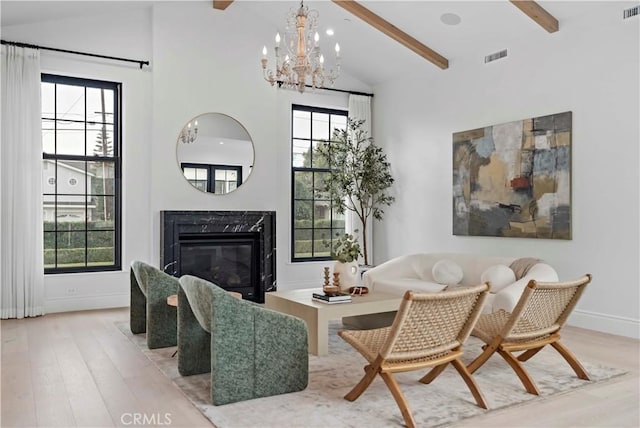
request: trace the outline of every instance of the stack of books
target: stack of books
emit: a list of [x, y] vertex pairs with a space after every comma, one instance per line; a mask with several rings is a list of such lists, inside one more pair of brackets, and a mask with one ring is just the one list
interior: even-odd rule
[[321, 293], [313, 293], [312, 297], [313, 300], [328, 304], [347, 303], [351, 302], [351, 295], [347, 293], [341, 293], [337, 293], [332, 295], [328, 295]]

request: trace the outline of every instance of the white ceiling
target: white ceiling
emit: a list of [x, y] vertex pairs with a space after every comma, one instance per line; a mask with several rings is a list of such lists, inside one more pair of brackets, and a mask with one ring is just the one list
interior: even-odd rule
[[[362, 0], [361, 4], [448, 59], [450, 68], [464, 61], [483, 61], [485, 55], [504, 49], [515, 49], [524, 42], [544, 42], [564, 31], [589, 31], [582, 21], [599, 13], [605, 19], [621, 19], [623, 9], [634, 6], [637, 2], [591, 1], [539, 1], [540, 5], [560, 21], [560, 33], [550, 34], [507, 1], [386, 1]], [[308, 7], [320, 11], [319, 26], [325, 39], [324, 30], [330, 25], [335, 31], [334, 39], [341, 44], [343, 70], [370, 86], [394, 77], [400, 71], [413, 70], [418, 73], [435, 75], [448, 72], [440, 69], [338, 6], [328, 1], [306, 1]], [[6, 26], [86, 16], [125, 13], [130, 9], [150, 8], [161, 1], [6, 1], [0, 1], [1, 25]], [[285, 17], [290, 8], [297, 6], [298, 1], [236, 1], [224, 11], [213, 10], [210, 0], [201, 0], [197, 6], [203, 8], [203, 13], [220, 13], [241, 23], [246, 13], [258, 16], [273, 27], [272, 31], [283, 30]], [[445, 13], [455, 13], [463, 19], [458, 26], [447, 26], [439, 18]], [[272, 53], [273, 35], [256, 32], [256, 46], [266, 44]]]

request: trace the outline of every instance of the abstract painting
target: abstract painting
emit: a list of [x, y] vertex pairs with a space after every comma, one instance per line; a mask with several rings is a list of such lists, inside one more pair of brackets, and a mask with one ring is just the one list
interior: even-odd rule
[[538, 117], [461, 132], [453, 133], [453, 235], [560, 239], [571, 239], [571, 149], [572, 111]]

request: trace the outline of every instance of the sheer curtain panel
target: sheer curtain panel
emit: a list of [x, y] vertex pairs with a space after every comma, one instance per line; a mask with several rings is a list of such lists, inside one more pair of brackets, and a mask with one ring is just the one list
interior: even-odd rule
[[[350, 94], [349, 98], [348, 117], [354, 120], [364, 120], [362, 129], [367, 132], [368, 136], [372, 138], [371, 105], [371, 97], [367, 96]], [[357, 215], [351, 211], [345, 211], [345, 224], [347, 233], [355, 233], [356, 228], [358, 231], [358, 240], [362, 246], [362, 239], [361, 234], [363, 233], [362, 226]], [[373, 222], [368, 219], [367, 242], [367, 251], [370, 264], [373, 260]]]
[[44, 311], [42, 173], [41, 110], [40, 91], [40, 56], [38, 50], [7, 45], [2, 45], [1, 96], [0, 188], [1, 192], [0, 213], [0, 240], [1, 318], [20, 318], [42, 315]]

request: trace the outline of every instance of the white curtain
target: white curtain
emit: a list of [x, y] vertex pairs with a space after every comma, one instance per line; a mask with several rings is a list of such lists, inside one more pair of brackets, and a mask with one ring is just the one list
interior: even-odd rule
[[0, 118], [1, 124], [0, 159], [0, 256], [1, 318], [20, 318], [42, 315], [44, 311], [43, 237], [41, 111], [40, 90], [40, 52], [35, 49], [2, 45], [1, 96]]
[[[356, 120], [365, 120], [361, 128], [368, 133], [369, 137], [372, 137], [371, 104], [371, 97], [351, 94], [349, 97], [349, 103], [348, 114], [349, 118]], [[346, 211], [345, 218], [346, 232], [353, 234], [357, 228], [360, 243], [362, 244], [362, 233], [363, 235], [362, 225], [357, 215], [351, 211]], [[373, 217], [368, 218], [367, 237], [367, 243], [368, 263], [373, 264]]]

